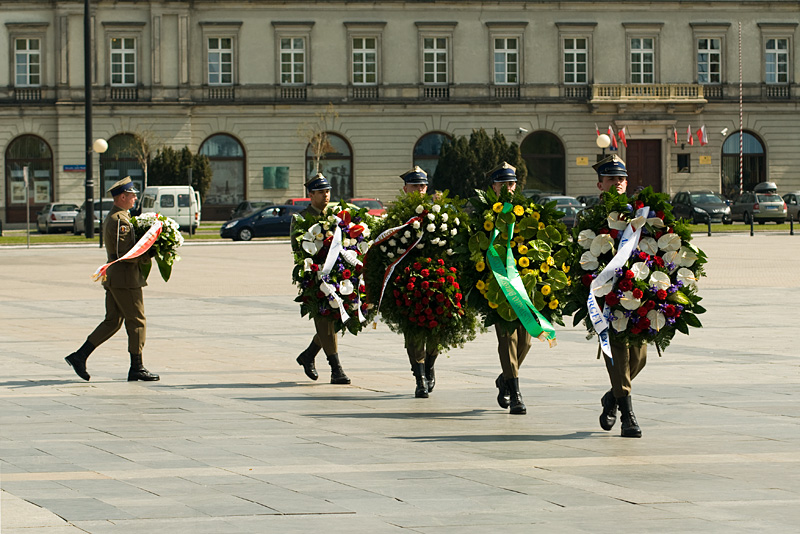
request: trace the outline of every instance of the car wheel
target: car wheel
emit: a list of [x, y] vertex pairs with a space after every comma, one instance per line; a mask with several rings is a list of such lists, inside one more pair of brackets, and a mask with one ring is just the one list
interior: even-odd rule
[[238, 239], [242, 241], [248, 241], [252, 239], [253, 238], [253, 234], [251, 229], [246, 227], [241, 229], [238, 233]]
[[73, 224], [73, 234], [77, 236], [80, 236], [82, 232], [79, 231], [76, 224], [74, 222]]
[[723, 222], [724, 225], [729, 225], [733, 224], [733, 223], [732, 219], [724, 219]]
[[763, 220], [758, 220], [760, 221], [757, 221], [759, 225], [763, 225], [767, 222]]
[[749, 213], [745, 211], [743, 214], [743, 222], [748, 225], [751, 224], [751, 217]]

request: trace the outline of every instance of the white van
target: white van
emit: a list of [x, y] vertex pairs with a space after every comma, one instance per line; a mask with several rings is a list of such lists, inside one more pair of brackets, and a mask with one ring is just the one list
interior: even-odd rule
[[140, 212], [155, 212], [171, 218], [177, 222], [182, 230], [189, 231], [194, 234], [201, 222], [201, 206], [199, 193], [194, 190], [192, 186], [172, 185], [174, 186], [147, 186], [141, 196], [140, 207]]

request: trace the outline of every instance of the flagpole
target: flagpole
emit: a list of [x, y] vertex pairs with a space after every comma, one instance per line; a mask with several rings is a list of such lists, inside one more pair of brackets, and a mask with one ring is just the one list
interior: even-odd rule
[[738, 22], [738, 28], [739, 68], [739, 178], [739, 194], [743, 194], [743, 97], [742, 74], [742, 28], [741, 21]]

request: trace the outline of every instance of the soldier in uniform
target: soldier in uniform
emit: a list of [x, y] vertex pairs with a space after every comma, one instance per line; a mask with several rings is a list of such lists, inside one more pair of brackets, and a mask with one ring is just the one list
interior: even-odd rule
[[[149, 251], [139, 257], [115, 263], [109, 266], [104, 281], [106, 314], [104, 319], [88, 337], [85, 343], [75, 352], [65, 358], [80, 378], [89, 381], [90, 376], [86, 369], [86, 361], [93, 350], [116, 333], [124, 323], [128, 337], [128, 348], [130, 355], [130, 366], [127, 381], [158, 381], [160, 376], [148, 371], [142, 364], [142, 352], [146, 335], [146, 321], [144, 311], [142, 289], [147, 283], [140, 270], [140, 263], [152, 261]], [[126, 254], [136, 243], [133, 227], [130, 220], [129, 210], [135, 205], [137, 192], [129, 176], [114, 184], [107, 192], [114, 198], [114, 205], [104, 220], [103, 229], [104, 242], [109, 262], [116, 260]]]
[[[435, 385], [435, 372], [434, 365], [438, 355], [438, 343], [432, 342], [425, 344], [414, 343], [404, 332], [405, 346], [416, 382], [415, 398], [428, 398]], [[417, 192], [426, 195], [428, 186], [427, 173], [417, 165], [413, 169], [400, 176], [404, 180], [403, 193], [405, 194]]]
[[[495, 326], [496, 335], [498, 340], [498, 350], [502, 371], [495, 381], [498, 392], [497, 400], [500, 407], [510, 409], [510, 414], [526, 414], [527, 411], [519, 389], [519, 369], [532, 346], [530, 335], [521, 323], [513, 332], [503, 331], [499, 326]], [[493, 190], [499, 197], [504, 190], [513, 193], [517, 185], [516, 168], [505, 162], [488, 172]]]
[[[342, 369], [338, 355], [338, 342], [334, 323], [324, 317], [318, 316], [314, 318], [316, 333], [308, 348], [299, 355], [296, 360], [298, 364], [302, 366], [306, 375], [313, 380], [318, 380], [318, 374], [315, 367], [315, 359], [320, 350], [324, 350], [331, 369], [331, 384], [350, 384], [351, 380]], [[329, 202], [330, 198], [331, 186], [326, 177], [322, 173], [318, 173], [304, 184], [312, 203], [299, 213], [306, 219], [318, 218]], [[292, 243], [293, 248], [299, 246], [293, 238]], [[294, 234], [292, 225], [290, 235]]]
[[[617, 409], [621, 412], [622, 427], [621, 432], [622, 437], [641, 437], [642, 433], [632, 408], [631, 395], [631, 382], [646, 365], [647, 345], [630, 346], [615, 340], [611, 337], [610, 344], [613, 360], [602, 352], [612, 388], [601, 398], [602, 412], [599, 419], [601, 427], [605, 430], [611, 430], [617, 419]], [[614, 188], [620, 194], [626, 193], [628, 175], [624, 161], [615, 154], [598, 162], [594, 167], [598, 175], [598, 188], [604, 193]]]

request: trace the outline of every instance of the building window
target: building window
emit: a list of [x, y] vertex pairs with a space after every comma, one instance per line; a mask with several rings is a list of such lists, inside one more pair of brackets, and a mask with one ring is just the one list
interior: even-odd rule
[[110, 43], [111, 86], [131, 86], [136, 85], [137, 81], [136, 76], [136, 38], [111, 38]]
[[108, 140], [108, 150], [99, 156], [101, 183], [101, 191], [107, 191], [115, 182], [129, 175], [137, 188], [141, 192], [146, 185], [143, 166], [140, 160], [142, 144], [142, 139], [135, 134], [124, 133], [115, 135]]
[[721, 39], [715, 38], [699, 38], [697, 41], [697, 82], [700, 84], [721, 84]]
[[588, 57], [587, 38], [566, 38], [563, 40], [564, 68], [564, 84], [587, 84]]
[[305, 67], [305, 42], [303, 38], [296, 37], [294, 38], [282, 38], [280, 42], [280, 48], [281, 84], [298, 85], [306, 84]]
[[[319, 160], [318, 170], [324, 174], [331, 185], [331, 200], [347, 199], [353, 196], [353, 154], [349, 144], [346, 139], [336, 133], [326, 132], [325, 146]], [[317, 172], [315, 168], [315, 156], [313, 146], [309, 144], [306, 150], [306, 176], [312, 176]]]
[[234, 54], [233, 45], [233, 39], [229, 37], [210, 37], [208, 40], [208, 85], [233, 85], [233, 58]]
[[377, 39], [374, 37], [353, 37], [352, 42], [352, 83], [355, 85], [377, 85]]
[[423, 83], [428, 84], [448, 84], [448, 39], [445, 37], [427, 37], [423, 39]]
[[41, 43], [40, 39], [34, 39], [23, 38], [15, 40], [15, 85], [18, 87], [37, 87], [41, 85]]
[[651, 84], [655, 82], [654, 74], [655, 70], [654, 60], [655, 62], [654, 42], [654, 38], [646, 38], [634, 37], [630, 39], [630, 61], [631, 83], [636, 84]]
[[691, 173], [691, 158], [690, 154], [677, 154], [677, 161], [678, 173]]
[[515, 38], [494, 38], [494, 83], [497, 85], [511, 85], [520, 83], [518, 74], [519, 70], [518, 40]]
[[541, 130], [529, 134], [522, 142], [520, 146], [521, 155], [529, 171], [525, 183], [525, 189], [532, 189], [547, 192], [556, 192], [564, 195], [566, 188], [566, 162], [564, 145], [557, 136], [550, 132]]
[[442, 146], [451, 140], [451, 136], [445, 133], [436, 132], [426, 134], [420, 138], [414, 146], [413, 155], [413, 165], [418, 166], [424, 170], [428, 175], [428, 181], [432, 180], [435, 174], [441, 152]]
[[[756, 135], [750, 132], [741, 132], [742, 142], [741, 164], [743, 172], [741, 181], [742, 191], [751, 191], [756, 184], [767, 180], [766, 165], [766, 151], [764, 145]], [[740, 178], [739, 174], [740, 164], [739, 146], [740, 142], [740, 132], [736, 131], [730, 134], [723, 144], [722, 149], [722, 193], [729, 199], [736, 199], [740, 192]]]
[[[10, 223], [26, 222], [27, 206], [30, 205], [30, 221], [35, 223], [37, 210], [53, 200], [53, 155], [49, 146], [43, 139], [33, 135], [23, 135], [12, 140], [7, 147], [5, 153], [5, 199], [6, 221]], [[28, 190], [26, 191], [24, 180], [24, 167], [28, 167]]]
[[203, 216], [208, 220], [226, 220], [230, 216], [231, 210], [244, 200], [246, 192], [245, 186], [246, 172], [245, 152], [241, 144], [236, 138], [224, 133], [218, 133], [205, 140], [201, 145], [198, 153], [208, 157], [212, 173], [212, 179], [205, 198], [203, 208]]
[[766, 40], [765, 47], [765, 71], [766, 75], [765, 82], [769, 84], [785, 84], [789, 83], [789, 40], [782, 38], [771, 38]]

